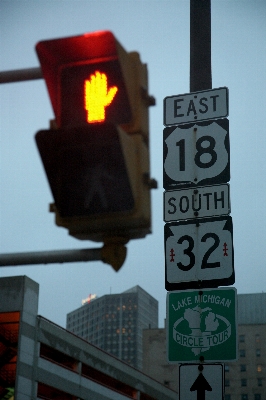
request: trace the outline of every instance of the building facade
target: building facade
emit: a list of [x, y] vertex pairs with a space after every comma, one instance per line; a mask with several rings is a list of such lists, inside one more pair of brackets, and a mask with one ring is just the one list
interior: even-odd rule
[[[225, 400], [266, 400], [266, 293], [260, 293], [258, 294], [240, 294], [237, 296], [238, 300], [238, 350], [239, 356], [237, 362], [225, 363]], [[166, 329], [154, 329], [152, 330], [144, 330], [143, 335], [143, 372], [172, 389], [178, 392], [179, 384], [179, 368], [178, 364], [168, 364], [166, 352]]]
[[142, 361], [143, 357], [142, 344], [143, 329], [158, 327], [158, 301], [155, 299], [139, 286], [136, 286], [120, 294], [115, 294], [105, 295], [86, 303], [79, 308], [67, 314], [66, 328], [70, 331], [118, 358], [126, 362], [135, 368], [142, 369]]
[[258, 294], [238, 294], [238, 339], [239, 357], [237, 361], [225, 364], [225, 400], [266, 400], [266, 293]]
[[7, 400], [51, 400], [55, 399], [66, 400], [126, 400], [130, 399], [141, 400], [175, 400], [178, 394], [125, 363], [41, 316], [38, 315], [38, 303], [39, 285], [25, 276], [0, 278], [0, 399]]

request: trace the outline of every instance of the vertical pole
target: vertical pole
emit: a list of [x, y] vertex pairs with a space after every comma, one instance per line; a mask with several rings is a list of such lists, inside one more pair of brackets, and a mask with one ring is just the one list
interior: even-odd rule
[[190, 92], [199, 91], [212, 88], [211, 58], [211, 0], [190, 0]]

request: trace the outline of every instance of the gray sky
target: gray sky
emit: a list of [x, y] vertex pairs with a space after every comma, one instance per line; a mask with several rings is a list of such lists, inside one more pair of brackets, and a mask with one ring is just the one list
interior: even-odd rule
[[[0, 276], [27, 275], [40, 284], [39, 314], [65, 327], [66, 314], [81, 305], [81, 300], [93, 292], [99, 296], [111, 293], [118, 293], [138, 284], [159, 301], [159, 323], [162, 327], [165, 316], [166, 292], [164, 287], [163, 174], [163, 97], [189, 92], [189, 0], [33, 0], [0, 0], [0, 71], [40, 66], [34, 48], [39, 40], [77, 35], [98, 30], [111, 30], [127, 51], [138, 51], [143, 62], [148, 63], [150, 93], [156, 97], [157, 105], [150, 109], [151, 175], [159, 181], [159, 189], [152, 191], [153, 211], [153, 234], [141, 240], [131, 241], [128, 245], [128, 256], [122, 269], [117, 273], [109, 266], [100, 262], [28, 266], [1, 268]], [[230, 186], [234, 236], [236, 287], [239, 293], [252, 293], [265, 291], [266, 285], [265, 261], [266, 257], [266, 209], [265, 205], [266, 185], [266, 132], [265, 128], [266, 86], [266, 2], [262, 0], [212, 0], [212, 70], [213, 88], [225, 86], [229, 87], [229, 105], [231, 172]], [[79, 241], [69, 236], [66, 230], [55, 226], [54, 215], [48, 212], [48, 204], [53, 201], [34, 140], [34, 134], [41, 129], [47, 129], [53, 114], [44, 80], [0, 85], [0, 253], [99, 247], [97, 243]]]

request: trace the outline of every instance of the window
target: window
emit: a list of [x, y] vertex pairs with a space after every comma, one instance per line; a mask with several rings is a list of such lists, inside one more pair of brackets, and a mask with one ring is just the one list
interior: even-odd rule
[[248, 395], [246, 394], [242, 394], [241, 396], [241, 400], [248, 400]]
[[256, 343], [259, 343], [260, 341], [260, 335], [258, 334], [257, 333], [255, 337]]
[[61, 366], [61, 367], [69, 369], [73, 371], [76, 371], [78, 366], [78, 361], [66, 354], [54, 349], [54, 348], [50, 347], [45, 344], [41, 343], [40, 346], [40, 357], [50, 361], [51, 362], [55, 363]]
[[16, 371], [17, 363], [17, 352], [19, 335], [20, 313], [18, 312], [4, 312], [0, 314], [0, 340], [1, 356], [0, 354], [1, 362], [1, 387], [8, 388], [6, 392], [11, 394], [4, 397], [5, 389], [1, 390], [0, 398], [12, 396], [15, 390]]
[[245, 364], [241, 364], [240, 367], [240, 371], [242, 372], [246, 371], [246, 365]]
[[258, 378], [257, 380], [258, 386], [262, 386], [262, 378]]
[[224, 400], [231, 400], [231, 395], [229, 394], [225, 394]]
[[261, 372], [262, 371], [262, 367], [259, 363], [257, 366], [257, 372]]
[[256, 356], [259, 357], [261, 356], [261, 352], [260, 349], [256, 349]]
[[62, 400], [74, 400], [75, 398], [71, 395], [67, 393], [41, 383], [38, 383], [38, 394], [37, 392], [38, 399], [52, 399], [59, 398]]
[[[128, 399], [128, 397], [132, 399], [134, 398], [135, 390], [136, 389], [132, 387], [110, 376], [109, 376], [98, 370], [97, 370], [90, 366], [82, 363], [82, 366], [81, 373], [84, 377], [94, 381], [102, 385], [106, 386], [110, 389], [114, 390], [119, 393], [125, 395]], [[58, 399], [62, 400], [64, 398], [58, 397]], [[52, 398], [55, 399], [55, 397]]]
[[245, 335], [239, 335], [239, 341], [240, 343], [244, 343], [245, 341]]
[[225, 386], [228, 387], [230, 386], [230, 380], [229, 379], [225, 379]]
[[247, 386], [247, 379], [241, 379], [241, 384], [242, 388], [243, 386]]
[[240, 349], [239, 352], [240, 357], [245, 357], [245, 349]]
[[261, 400], [261, 394], [254, 394], [254, 400]]
[[227, 364], [226, 363], [224, 367], [225, 371], [225, 372], [229, 372], [229, 365]]

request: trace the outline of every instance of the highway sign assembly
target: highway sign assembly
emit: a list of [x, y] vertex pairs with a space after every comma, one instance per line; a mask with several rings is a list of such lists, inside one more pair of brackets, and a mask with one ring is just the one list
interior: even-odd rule
[[185, 189], [166, 191], [164, 193], [164, 221], [167, 222], [187, 219], [227, 215], [230, 213], [230, 207], [229, 184], [223, 184], [221, 185], [216, 185]]
[[166, 290], [180, 290], [203, 287], [210, 287], [231, 285], [235, 282], [234, 269], [233, 235], [232, 218], [229, 216], [206, 218], [173, 222], [165, 224], [165, 284]]
[[207, 289], [197, 290], [175, 291], [167, 293], [167, 316], [166, 320], [167, 326], [167, 358], [169, 363], [195, 362], [234, 361], [237, 357], [237, 328], [236, 313], [237, 309], [235, 288], [219, 288], [217, 289]]
[[163, 183], [164, 189], [167, 190], [184, 187], [210, 185], [224, 183], [230, 181], [230, 157], [229, 134], [229, 123], [228, 119], [219, 119], [214, 121], [201, 122], [196, 124], [190, 124], [177, 126], [173, 126], [165, 128], [163, 134], [163, 148], [164, 160]]
[[[179, 400], [224, 400], [224, 366], [216, 362], [233, 361], [237, 360], [237, 296], [235, 288], [218, 288], [218, 286], [229, 286], [235, 283], [234, 262], [233, 233], [229, 193], [230, 169], [229, 112], [229, 92], [227, 87], [212, 89], [210, 31], [210, 4], [201, 15], [195, 13], [197, 2], [191, 1], [190, 88], [193, 92], [184, 94], [165, 97], [163, 113], [163, 163], [164, 217], [165, 287], [168, 292], [166, 320], [167, 332], [167, 359], [169, 363], [179, 363]], [[199, 51], [200, 42], [205, 43]], [[208, 18], [199, 24], [207, 14]], [[202, 65], [206, 66], [203, 71]]]
[[179, 367], [179, 400], [224, 400], [224, 371], [223, 364], [217, 364], [181, 364]]
[[228, 88], [222, 87], [223, 88], [212, 89], [204, 91], [196, 92], [173, 96], [169, 96], [164, 99], [164, 126], [182, 124], [199, 121], [208, 120], [226, 117], [228, 116]]

